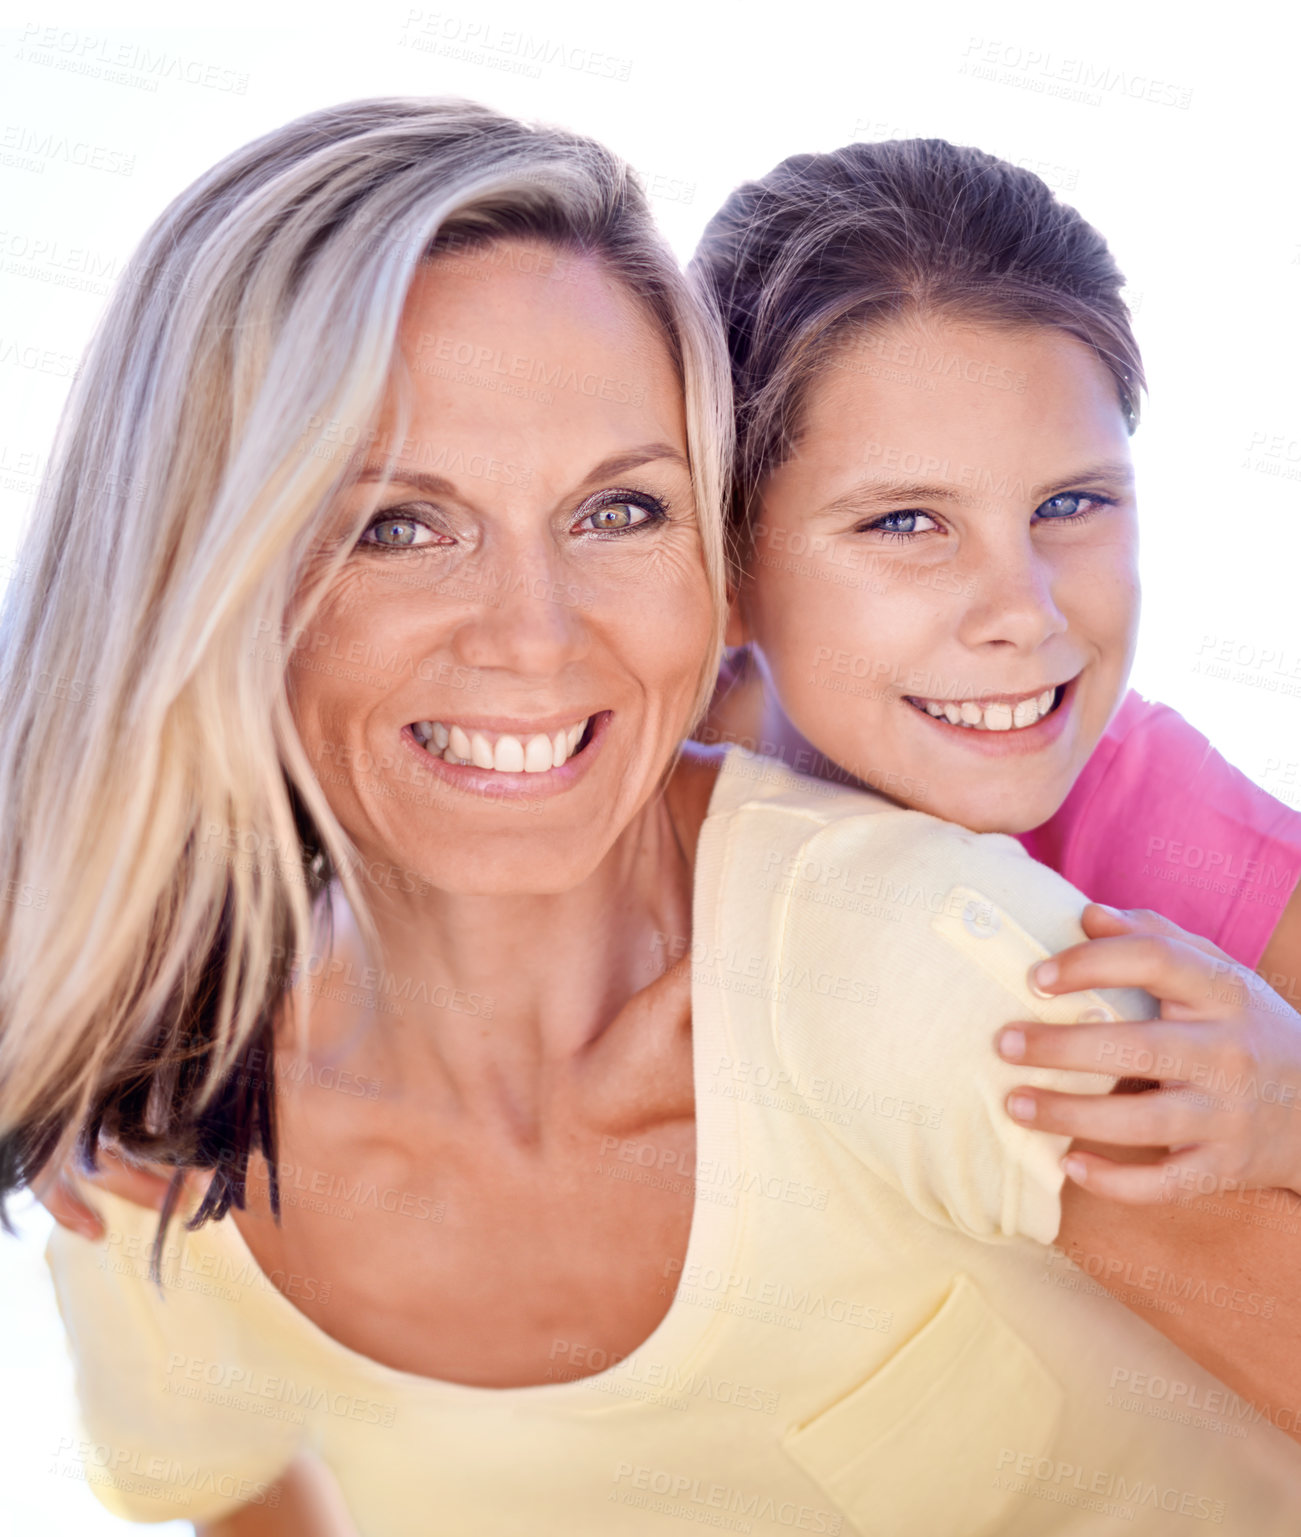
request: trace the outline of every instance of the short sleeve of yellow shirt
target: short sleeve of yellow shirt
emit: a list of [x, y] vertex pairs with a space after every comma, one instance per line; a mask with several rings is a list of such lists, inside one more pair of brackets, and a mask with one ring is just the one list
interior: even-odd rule
[[[78, 1407], [84, 1441], [75, 1450], [91, 1489], [110, 1512], [129, 1521], [155, 1522], [167, 1519], [214, 1520], [245, 1505], [275, 1504], [274, 1483], [300, 1448], [302, 1425], [276, 1413], [278, 1402], [241, 1394], [252, 1373], [242, 1363], [250, 1354], [243, 1313], [229, 1302], [250, 1286], [246, 1268], [206, 1262], [189, 1243], [178, 1215], [165, 1245], [161, 1291], [147, 1274], [159, 1214], [102, 1192], [96, 1197], [110, 1223], [106, 1240], [94, 1243], [56, 1225], [47, 1241], [47, 1257], [77, 1376]], [[250, 1404], [273, 1412], [249, 1413]]]
[[[1012, 837], [975, 833], [867, 794], [828, 785], [819, 797], [808, 782], [771, 767], [735, 812], [734, 857], [751, 861], [752, 876], [732, 880], [720, 920], [730, 945], [744, 946], [766, 927], [775, 959], [770, 1017], [777, 1051], [796, 1086], [824, 1105], [886, 1093], [890, 1100], [834, 1129], [856, 1156], [930, 1219], [984, 1240], [1023, 1237], [1048, 1245], [1060, 1229], [1061, 1160], [1071, 1139], [1017, 1125], [1004, 1108], [1011, 1088], [1026, 1084], [1075, 1093], [1108, 1092], [1116, 1078], [1006, 1063], [994, 1048], [997, 1031], [1014, 1020], [1071, 1023], [1083, 1019], [1152, 1017], [1156, 1002], [1137, 989], [1038, 998], [1027, 979], [1032, 964], [1085, 938], [1078, 920], [1087, 900], [1056, 873], [1032, 860]], [[744, 758], [731, 771], [744, 777]]]

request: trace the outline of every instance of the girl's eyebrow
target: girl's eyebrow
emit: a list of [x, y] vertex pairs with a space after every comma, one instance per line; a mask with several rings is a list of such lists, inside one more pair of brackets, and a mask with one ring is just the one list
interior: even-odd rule
[[[897, 509], [928, 502], [956, 503], [978, 493], [981, 486], [946, 483], [927, 483], [894, 479], [870, 479], [862, 481], [818, 510], [813, 516], [830, 518], [886, 507]], [[1105, 461], [1085, 467], [1066, 476], [1030, 489], [1028, 495], [1036, 502], [1088, 483], [1106, 482], [1121, 488], [1132, 487], [1135, 478], [1132, 464], [1125, 461]]]
[[815, 516], [833, 517], [847, 513], [866, 510], [885, 505], [896, 507], [916, 502], [935, 501], [952, 502], [961, 500], [968, 488], [947, 484], [937, 484], [888, 479], [874, 479], [862, 481], [821, 508]]
[[1031, 494], [1037, 499], [1043, 499], [1069, 489], [1075, 489], [1088, 482], [1105, 482], [1121, 488], [1127, 488], [1133, 485], [1135, 477], [1132, 463], [1125, 461], [1105, 461], [1081, 469], [1067, 477], [1055, 480], [1034, 489]]

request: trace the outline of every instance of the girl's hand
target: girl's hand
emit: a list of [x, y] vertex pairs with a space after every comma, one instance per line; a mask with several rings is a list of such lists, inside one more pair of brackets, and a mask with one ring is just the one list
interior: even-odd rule
[[1008, 1095], [1007, 1111], [1021, 1124], [1110, 1146], [1159, 1150], [1157, 1162], [1123, 1162], [1073, 1146], [1062, 1161], [1066, 1175], [1100, 1196], [1131, 1203], [1159, 1202], [1248, 1186], [1301, 1188], [1301, 1017], [1255, 975], [1208, 942], [1150, 911], [1123, 912], [1092, 903], [1081, 917], [1088, 939], [1031, 968], [1030, 984], [1045, 995], [1119, 987], [1143, 987], [1161, 1003], [1159, 1019], [1066, 1025], [1017, 1022], [1001, 1030], [996, 1043], [1004, 1060], [1034, 1066], [1073, 1069], [1159, 1082], [1149, 1092], [1075, 1095], [1022, 1086]]
[[59, 1168], [46, 1170], [32, 1185], [32, 1191], [59, 1224], [92, 1241], [102, 1239], [105, 1231], [103, 1221], [87, 1197], [87, 1192], [97, 1188], [105, 1189], [145, 1207], [160, 1210], [170, 1183], [172, 1171], [160, 1165], [152, 1165], [126, 1157], [102, 1144], [97, 1151], [99, 1167], [96, 1173], [88, 1174], [71, 1160]]

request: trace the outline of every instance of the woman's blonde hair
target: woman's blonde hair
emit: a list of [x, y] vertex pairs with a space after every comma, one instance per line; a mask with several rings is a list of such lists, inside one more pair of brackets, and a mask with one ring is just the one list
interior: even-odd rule
[[[501, 239], [531, 239], [591, 255], [638, 297], [664, 335], [682, 381], [700, 528], [720, 644], [725, 585], [722, 507], [732, 424], [722, 333], [655, 229], [644, 195], [624, 164], [594, 141], [457, 100], [363, 100], [312, 113], [233, 153], [175, 200], [146, 235], [125, 273], [75, 382], [0, 625], [2, 700], [0, 902], [0, 1199], [77, 1146], [90, 1163], [101, 1131], [129, 1152], [217, 1170], [200, 1218], [242, 1203], [248, 1155], [260, 1147], [275, 1171], [270, 1021], [298, 957], [310, 955], [317, 900], [333, 868], [372, 941], [375, 936], [348, 839], [330, 812], [292, 723], [286, 685], [290, 646], [267, 668], [265, 642], [299, 632], [347, 549], [321, 569], [322, 532], [359, 462], [324, 441], [328, 422], [359, 424], [374, 440], [406, 294], [419, 262], [445, 249], [490, 252]], [[696, 705], [706, 705], [718, 647], [703, 661]]]

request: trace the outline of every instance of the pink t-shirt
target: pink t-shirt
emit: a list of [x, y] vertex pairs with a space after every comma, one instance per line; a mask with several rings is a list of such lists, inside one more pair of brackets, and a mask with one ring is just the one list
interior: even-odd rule
[[1059, 811], [1049, 821], [1019, 837], [1030, 855], [1056, 870], [1094, 900], [1120, 908], [1150, 908], [1209, 940], [1242, 964], [1255, 968], [1301, 875], [1301, 814], [1274, 798], [1229, 763], [1177, 712], [1130, 691]]

